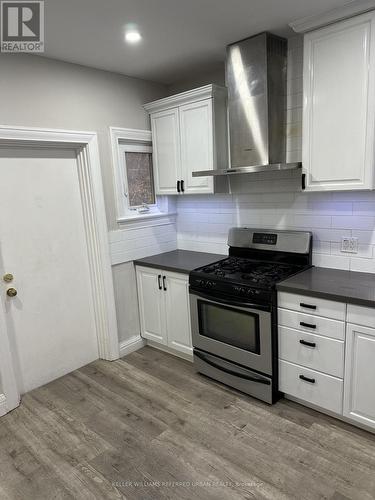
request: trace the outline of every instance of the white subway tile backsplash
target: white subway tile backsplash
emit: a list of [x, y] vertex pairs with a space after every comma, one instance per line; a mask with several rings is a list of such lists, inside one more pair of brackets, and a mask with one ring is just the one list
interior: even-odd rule
[[353, 229], [366, 230], [370, 230], [375, 227], [375, 217], [345, 216], [332, 216], [332, 227], [340, 229]]
[[373, 259], [369, 259], [352, 257], [350, 260], [350, 269], [351, 271], [364, 272], [375, 273], [375, 260]]
[[349, 270], [350, 268], [350, 257], [345, 257], [333, 255], [329, 255], [323, 254], [313, 253], [313, 265], [320, 267], [327, 267], [336, 269]]
[[[227, 230], [231, 225], [242, 226], [302, 230], [310, 230], [313, 234], [313, 263], [318, 266], [369, 272], [375, 272], [375, 205], [373, 193], [344, 192], [340, 193], [303, 193], [294, 191], [286, 192], [267, 192], [270, 180], [256, 182], [257, 193], [226, 195], [216, 202], [216, 197], [187, 197], [178, 199], [177, 237], [179, 248], [209, 251], [227, 252]], [[358, 237], [359, 246], [357, 254], [345, 254], [340, 251], [342, 237]], [[225, 203], [225, 224], [222, 219], [221, 203]]]

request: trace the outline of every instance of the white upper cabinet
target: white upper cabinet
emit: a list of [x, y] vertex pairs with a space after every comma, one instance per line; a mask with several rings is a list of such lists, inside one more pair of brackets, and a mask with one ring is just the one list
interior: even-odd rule
[[152, 133], [154, 173], [156, 194], [194, 194], [222, 192], [227, 191], [227, 180], [210, 177], [192, 177], [194, 171], [224, 168], [228, 167], [228, 149], [226, 103], [227, 90], [215, 85], [208, 85], [203, 87], [165, 98], [145, 105], [145, 109], [150, 113]]
[[179, 176], [180, 168], [180, 160], [181, 156], [180, 151], [179, 120], [179, 116], [178, 109], [168, 109], [168, 110], [155, 113], [151, 116], [151, 124], [153, 143], [153, 153], [154, 175], [157, 194], [176, 194], [176, 180]]
[[197, 169], [204, 170], [212, 170], [214, 166], [212, 111], [212, 99], [209, 99], [184, 105], [179, 108], [180, 122], [181, 152], [181, 167], [182, 165], [181, 177], [184, 181], [184, 189], [185, 193], [211, 193], [213, 190], [213, 177], [192, 177], [192, 172]]
[[303, 126], [303, 167], [305, 175], [306, 191], [374, 189], [374, 128], [375, 106], [375, 37], [374, 28], [375, 16], [374, 11], [307, 33], [304, 38], [304, 103]]

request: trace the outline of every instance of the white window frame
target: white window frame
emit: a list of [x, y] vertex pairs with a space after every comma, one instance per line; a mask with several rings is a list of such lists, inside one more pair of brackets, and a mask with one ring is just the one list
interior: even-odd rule
[[151, 205], [149, 211], [141, 213], [136, 210], [130, 210], [128, 203], [127, 192], [127, 177], [125, 167], [125, 152], [129, 151], [152, 152], [152, 138], [151, 131], [147, 130], [133, 129], [127, 129], [114, 127], [110, 127], [110, 137], [112, 148], [112, 156], [114, 171], [114, 184], [116, 199], [116, 219], [119, 224], [124, 223], [133, 222], [144, 219], [150, 219], [167, 217], [172, 215], [168, 209], [168, 197], [164, 196], [158, 196], [154, 190], [156, 205]]
[[[154, 191], [155, 203], [147, 205], [148, 209], [143, 212], [139, 211], [139, 207], [135, 207], [131, 208], [129, 204], [129, 191], [127, 171], [126, 164], [126, 152], [147, 153], [152, 153], [152, 149], [151, 145], [135, 144], [119, 144], [119, 150], [122, 164], [123, 180], [123, 193], [126, 199], [126, 211], [129, 217], [134, 216], [138, 214], [142, 214], [161, 213], [157, 204], [157, 198], [155, 192], [155, 185], [153, 191]], [[152, 182], [153, 180], [153, 172], [152, 174]]]

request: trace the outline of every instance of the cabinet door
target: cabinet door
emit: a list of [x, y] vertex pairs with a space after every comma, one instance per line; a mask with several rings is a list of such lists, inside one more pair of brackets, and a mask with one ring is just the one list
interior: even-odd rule
[[181, 157], [181, 162], [182, 174], [181, 178], [184, 182], [184, 192], [188, 194], [209, 193], [213, 192], [213, 177], [192, 177], [192, 172], [200, 170], [212, 170], [214, 166], [213, 133], [212, 106], [212, 99], [208, 99], [193, 103], [184, 105], [179, 108], [180, 117]]
[[177, 194], [177, 180], [181, 179], [180, 158], [180, 143], [179, 120], [178, 108], [174, 108], [159, 112], [151, 115], [151, 121], [153, 144], [153, 157], [155, 184], [156, 194]]
[[168, 346], [187, 354], [192, 354], [192, 347], [190, 317], [189, 292], [188, 285], [188, 276], [181, 274], [168, 272], [164, 273], [166, 289], [166, 318], [168, 342]]
[[375, 329], [355, 325], [347, 323], [346, 342], [345, 376], [344, 381], [344, 416], [352, 419], [368, 426], [375, 428], [375, 393], [374, 389], [375, 373]]
[[373, 160], [375, 92], [374, 79], [375, 70], [374, 13], [366, 13], [312, 32], [304, 36], [304, 101], [303, 124], [303, 166], [306, 177], [306, 190], [315, 191], [334, 190], [373, 189]]
[[140, 315], [141, 331], [142, 337], [152, 340], [159, 343], [166, 344], [167, 342], [165, 331], [164, 306], [164, 300], [163, 291], [160, 289], [161, 283], [162, 272], [153, 268], [141, 267], [137, 266], [137, 276], [138, 296]]

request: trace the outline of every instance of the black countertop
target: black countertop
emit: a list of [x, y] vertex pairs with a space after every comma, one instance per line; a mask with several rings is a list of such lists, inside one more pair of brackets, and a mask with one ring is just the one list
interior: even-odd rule
[[213, 263], [227, 257], [226, 255], [214, 254], [201, 252], [180, 250], [175, 250], [140, 259], [134, 261], [134, 264], [155, 268], [159, 268], [170, 271], [183, 273], [187, 274], [194, 269]]
[[299, 293], [305, 295], [310, 296], [371, 307], [375, 307], [375, 274], [332, 269], [328, 268], [313, 267], [303, 272], [289, 278], [277, 284], [277, 290], [292, 293]]

